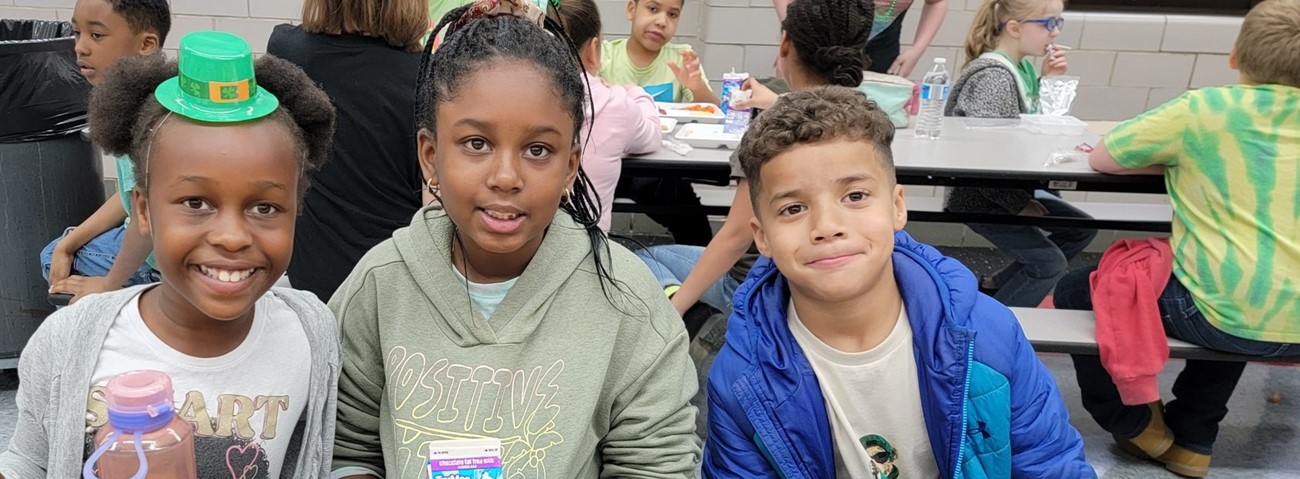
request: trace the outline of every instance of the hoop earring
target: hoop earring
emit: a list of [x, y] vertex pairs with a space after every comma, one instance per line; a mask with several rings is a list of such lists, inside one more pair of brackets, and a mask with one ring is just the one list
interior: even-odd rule
[[562, 205], [566, 205], [570, 207], [570, 208], [574, 208], [574, 204], [572, 198], [572, 189], [566, 188], [564, 191], [564, 196], [562, 200]]

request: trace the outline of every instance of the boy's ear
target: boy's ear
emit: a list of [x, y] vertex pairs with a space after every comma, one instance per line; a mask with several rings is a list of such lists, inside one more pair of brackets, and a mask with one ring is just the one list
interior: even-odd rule
[[786, 31], [782, 29], [778, 46], [778, 58], [787, 58], [793, 50], [793, 45]]
[[634, 15], [636, 8], [638, 0], [628, 0], [626, 11], [626, 18], [629, 22], [633, 20]]
[[1240, 71], [1237, 50], [1234, 46], [1230, 52], [1228, 58], [1228, 64], [1230, 68], [1235, 71]]
[[139, 50], [139, 54], [144, 56], [151, 55], [159, 51], [162, 47], [158, 33], [147, 31], [141, 34]]
[[426, 129], [422, 129], [417, 132], [417, 154], [420, 168], [427, 183], [420, 186], [424, 191], [430, 186], [437, 186], [439, 182], [436, 165], [436, 139], [433, 133]]
[[759, 251], [764, 256], [771, 256], [768, 249], [768, 243], [761, 222], [758, 217], [758, 213], [756, 210], [754, 215], [750, 220], [750, 225], [755, 245]]
[[132, 211], [128, 212], [132, 220], [131, 225], [140, 234], [146, 237], [151, 237], [151, 219], [146, 197], [141, 190], [139, 185], [131, 190], [131, 194], [130, 203]]
[[899, 231], [903, 230], [907, 223], [908, 215], [903, 186], [896, 184], [892, 196], [895, 211], [894, 224], [894, 230]]

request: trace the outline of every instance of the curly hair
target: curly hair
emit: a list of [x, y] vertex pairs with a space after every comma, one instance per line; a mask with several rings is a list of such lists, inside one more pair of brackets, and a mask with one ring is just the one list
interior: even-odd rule
[[825, 83], [856, 88], [863, 81], [863, 71], [870, 65], [865, 49], [870, 38], [873, 19], [874, 6], [872, 0], [800, 0], [790, 3], [782, 28], [793, 44], [801, 64], [815, 76], [822, 79]]
[[[159, 55], [124, 58], [108, 70], [101, 84], [92, 91], [89, 106], [91, 139], [109, 154], [130, 156], [138, 187], [147, 192], [149, 181], [142, 163], [148, 156], [151, 132], [158, 130], [168, 111], [154, 98], [155, 87], [178, 74], [177, 62]], [[319, 168], [327, 158], [334, 131], [335, 112], [328, 96], [313, 83], [300, 68], [282, 59], [267, 55], [256, 61], [254, 68], [258, 85], [277, 97], [281, 105], [274, 113], [256, 121], [269, 120], [284, 126], [295, 144], [299, 169], [303, 173]], [[299, 181], [299, 196], [306, 192], [308, 184], [304, 174]]]
[[785, 96], [772, 108], [760, 114], [744, 135], [737, 152], [745, 177], [750, 185], [750, 195], [756, 209], [761, 183], [760, 169], [777, 156], [797, 146], [834, 140], [843, 140], [867, 142], [876, 148], [878, 158], [890, 181], [894, 180], [894, 164], [890, 147], [895, 134], [895, 128], [885, 113], [858, 89], [839, 86], [819, 86], [807, 90], [791, 93]]
[[160, 46], [164, 44], [171, 27], [171, 12], [167, 0], [106, 0], [111, 6], [114, 12], [123, 17], [134, 33], [140, 33], [151, 29], [158, 34], [158, 42]]

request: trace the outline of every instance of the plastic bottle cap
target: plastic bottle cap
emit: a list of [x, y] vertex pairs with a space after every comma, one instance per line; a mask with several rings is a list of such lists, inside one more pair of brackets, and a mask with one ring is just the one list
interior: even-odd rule
[[940, 64], [946, 64], [947, 61], [946, 58], [940, 57], [934, 59], [935, 63]]
[[161, 405], [170, 407], [173, 402], [173, 386], [170, 377], [163, 372], [150, 370], [140, 370], [123, 373], [110, 379], [105, 388], [105, 398], [110, 410], [126, 413], [145, 413], [151, 416], [156, 416]]

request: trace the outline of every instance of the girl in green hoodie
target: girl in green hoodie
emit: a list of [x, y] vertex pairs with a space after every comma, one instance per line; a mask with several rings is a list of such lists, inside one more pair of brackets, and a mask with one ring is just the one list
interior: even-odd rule
[[644, 265], [631, 253], [609, 242], [597, 225], [599, 209], [580, 165], [579, 133], [586, 125], [586, 91], [577, 55], [558, 24], [526, 1], [494, 0], [452, 10], [435, 31], [450, 24], [444, 43], [423, 62], [417, 97], [418, 153], [429, 191], [439, 206], [422, 209], [411, 224], [368, 253], [329, 303], [341, 322], [342, 369], [333, 467], [335, 477], [425, 477], [431, 440], [494, 438], [502, 440], [502, 464], [508, 477], [694, 477], [700, 451], [694, 431], [695, 409], [688, 403], [697, 388], [683, 324]]

